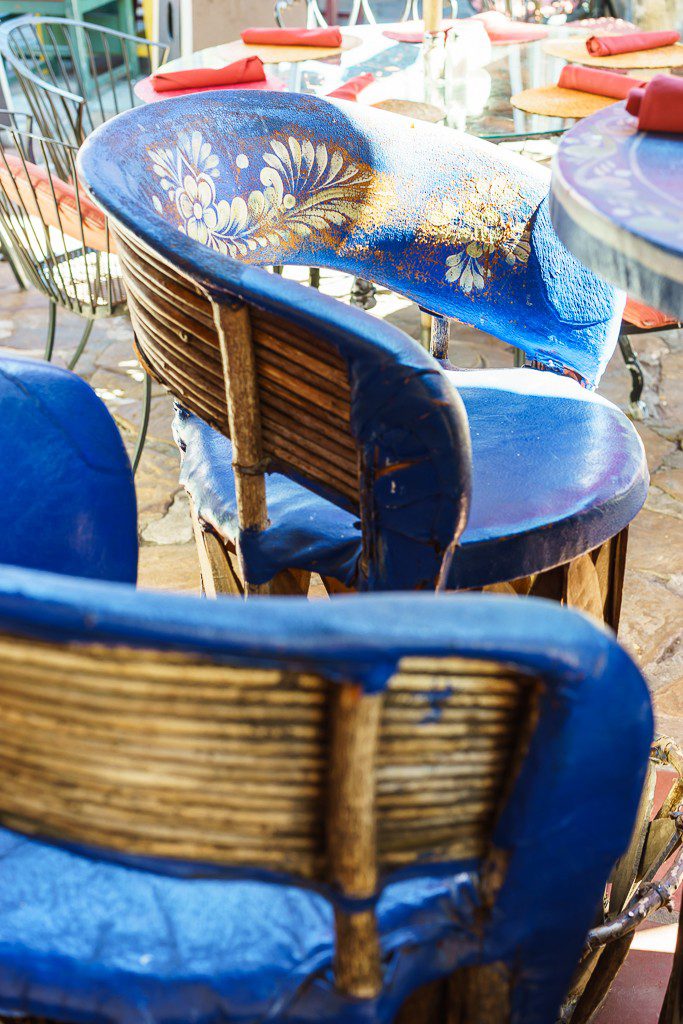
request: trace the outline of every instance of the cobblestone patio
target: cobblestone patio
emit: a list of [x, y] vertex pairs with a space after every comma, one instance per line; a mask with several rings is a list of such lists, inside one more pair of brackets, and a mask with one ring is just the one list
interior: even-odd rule
[[[660, 729], [683, 742], [683, 578], [683, 331], [634, 338], [645, 371], [647, 416], [637, 427], [646, 448], [652, 481], [647, 504], [631, 528], [620, 637], [644, 668], [653, 692]], [[159, 388], [155, 388], [148, 439], [136, 480], [139, 510], [140, 550], [139, 583], [141, 587], [197, 591], [198, 569], [186, 499], [178, 484], [178, 455], [170, 433], [171, 399]], [[126, 317], [96, 324], [78, 370], [100, 394], [116, 418], [132, 451], [139, 418], [142, 375], [131, 348], [131, 327]], [[0, 343], [6, 351], [41, 358], [47, 319], [47, 303], [35, 290], [19, 291], [6, 264], [0, 264]], [[464, 368], [511, 365], [512, 351], [474, 329], [454, 326], [451, 360]], [[417, 307], [391, 293], [380, 291], [373, 315], [382, 316], [417, 338], [421, 329]], [[604, 378], [600, 391], [620, 406], [627, 408], [630, 378], [617, 351]], [[77, 343], [83, 324], [78, 318], [59, 311], [55, 361], [64, 361]], [[352, 283], [347, 276], [322, 272], [322, 290], [346, 300]], [[303, 273], [291, 270], [287, 275], [303, 279]]]

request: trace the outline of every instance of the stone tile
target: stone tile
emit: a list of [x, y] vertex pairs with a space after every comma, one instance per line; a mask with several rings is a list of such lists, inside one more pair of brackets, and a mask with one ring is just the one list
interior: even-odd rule
[[166, 445], [160, 446], [151, 443], [146, 445], [139, 466], [135, 481], [139, 515], [142, 529], [152, 520], [158, 517], [169, 508], [174, 496], [178, 489], [179, 457], [177, 449]]
[[199, 594], [200, 590], [198, 561], [194, 541], [191, 542], [161, 545], [145, 544], [140, 547], [138, 574], [138, 586], [143, 589], [185, 592]]
[[642, 440], [646, 452], [648, 467], [652, 476], [670, 456], [674, 456], [677, 450], [676, 443], [660, 434], [649, 422], [638, 422], [634, 424]]
[[[627, 565], [630, 571], [644, 573], [659, 581], [668, 582], [675, 574], [683, 572], [683, 544], [681, 540], [682, 528], [678, 517], [663, 513], [650, 505], [650, 496], [646, 505], [630, 526]], [[656, 505], [656, 494], [653, 500]]]
[[141, 533], [142, 541], [147, 544], [166, 545], [181, 543], [187, 543], [193, 539], [193, 533], [190, 515], [188, 498], [184, 490], [177, 490], [168, 509], [161, 517], [151, 520], [144, 528]]
[[670, 686], [680, 686], [683, 681], [683, 664], [681, 660], [681, 641], [683, 630], [683, 594], [678, 586], [672, 587], [663, 580], [648, 576], [635, 570], [631, 566], [625, 581], [619, 636], [643, 670], [651, 689], [656, 693]]

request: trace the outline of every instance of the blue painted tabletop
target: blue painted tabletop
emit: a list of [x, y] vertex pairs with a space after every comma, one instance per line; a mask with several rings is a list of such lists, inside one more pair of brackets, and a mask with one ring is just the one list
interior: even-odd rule
[[563, 137], [555, 159], [552, 176], [551, 217], [557, 233], [569, 250], [596, 274], [628, 291], [631, 295], [671, 315], [683, 318], [683, 137], [637, 131], [637, 119], [628, 114], [623, 103], [618, 103], [582, 120]]

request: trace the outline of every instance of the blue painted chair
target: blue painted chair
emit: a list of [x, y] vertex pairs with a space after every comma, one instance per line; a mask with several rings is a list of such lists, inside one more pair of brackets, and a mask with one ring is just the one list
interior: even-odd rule
[[[632, 661], [607, 632], [550, 603], [480, 596], [370, 595], [330, 603], [272, 599], [244, 604], [134, 591], [135, 564], [114, 565], [134, 507], [131, 475], [118, 434], [106, 410], [82, 382], [51, 366], [1, 360], [0, 404], [11, 446], [0, 463], [5, 495], [2, 548], [26, 553], [26, 520], [45, 526], [42, 552], [28, 551], [31, 568], [0, 566], [0, 1013], [77, 1023], [174, 1024], [188, 1020], [358, 1024], [420, 1021], [418, 988], [449, 975], [463, 1022], [488, 1018], [502, 1024], [546, 1024], [555, 1019], [612, 864], [628, 842], [644, 775], [652, 723], [647, 687]], [[66, 497], [79, 467], [93, 507], [67, 520], [54, 518], [54, 488]], [[28, 458], [45, 438], [50, 464]], [[17, 466], [27, 474], [22, 495], [16, 495]], [[99, 581], [39, 570], [43, 568], [100, 577]], [[88, 429], [72, 433], [75, 409]]]
[[[80, 152], [80, 176], [110, 217], [117, 239], [141, 360], [182, 404], [175, 430], [183, 456], [183, 475], [208, 552], [201, 552], [206, 591], [279, 589], [286, 570], [318, 571], [333, 589], [475, 588], [524, 579], [508, 588], [571, 600], [580, 592], [583, 607], [617, 624], [627, 526], [646, 498], [647, 468], [638, 435], [621, 412], [577, 381], [595, 384], [616, 342], [623, 299], [582, 267], [562, 247], [549, 224], [545, 172], [484, 143], [422, 124], [413, 126], [414, 146], [405, 147], [406, 124], [383, 112], [301, 96], [266, 94], [258, 99], [234, 93], [187, 97], [115, 119], [95, 132]], [[288, 263], [336, 267], [378, 281], [441, 313], [475, 324], [526, 351], [530, 361], [545, 368], [459, 372], [440, 364], [397, 329], [247, 263]]]
[[1, 357], [0, 362], [0, 406], [3, 426], [2, 459], [4, 500], [0, 504], [0, 563], [82, 577], [135, 583], [137, 572], [137, 536], [136, 503], [130, 466], [119, 431], [90, 387], [72, 373], [39, 361]]

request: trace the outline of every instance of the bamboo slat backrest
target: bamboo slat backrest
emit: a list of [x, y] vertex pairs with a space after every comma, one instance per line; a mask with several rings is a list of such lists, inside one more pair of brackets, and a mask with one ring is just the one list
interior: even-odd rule
[[[483, 956], [524, 965], [535, 992], [557, 942], [566, 952], [547, 1000], [559, 1003], [610, 868], [629, 840], [651, 737], [651, 715], [645, 681], [612, 638], [578, 616], [545, 602], [519, 602], [487, 596], [372, 595], [325, 602], [270, 598], [243, 603], [134, 592], [133, 588], [7, 567], [0, 574], [0, 823], [20, 832], [68, 845], [93, 859], [115, 858], [164, 874], [247, 878], [319, 886], [333, 902], [335, 917], [334, 984], [344, 995], [373, 999], [383, 990], [382, 961], [375, 909], [381, 890], [407, 869], [429, 886], [436, 878], [459, 877], [467, 892], [440, 907], [447, 946], [452, 927], [456, 946], [436, 970], [453, 970], [463, 929]], [[557, 872], [547, 869], [548, 848], [556, 850], [561, 878], [572, 884], [557, 892]], [[612, 754], [605, 773], [604, 749]]]
[[342, 357], [319, 336], [293, 325], [291, 321], [251, 306], [241, 312], [237, 301], [212, 304], [206, 292], [190, 278], [166, 264], [126, 232], [117, 227], [124, 276], [139, 352], [147, 368], [183, 405], [229, 437], [243, 421], [248, 441], [259, 429], [246, 420], [249, 411], [245, 402], [240, 402], [231, 428], [225, 385], [244, 383], [253, 371], [247, 366], [225, 370], [216, 318], [223, 315], [227, 335], [237, 333], [237, 321], [246, 315], [245, 351], [253, 350], [255, 377], [254, 412], [260, 422], [260, 450], [253, 461], [271, 460], [282, 470], [305, 478], [344, 506], [357, 511], [360, 505], [358, 451], [350, 429], [350, 390], [348, 369]]
[[[420, 861], [477, 858], [487, 853], [493, 821], [535, 701], [532, 679], [495, 663], [460, 659], [404, 658], [384, 695], [360, 697], [356, 687], [331, 685], [321, 676], [283, 669], [245, 667], [156, 650], [61, 645], [1, 635], [0, 640], [0, 814], [4, 823], [21, 831], [142, 856], [283, 872], [322, 882], [329, 878], [329, 846], [326, 827], [334, 797], [328, 782], [338, 751], [331, 739], [339, 718], [338, 691], [349, 690], [352, 702], [373, 702], [377, 712], [376, 735], [368, 734], [369, 773], [363, 780], [376, 836], [376, 863], [371, 863], [374, 890], [377, 871], [383, 873]], [[341, 755], [335, 769], [339, 787], [352, 765]]]

